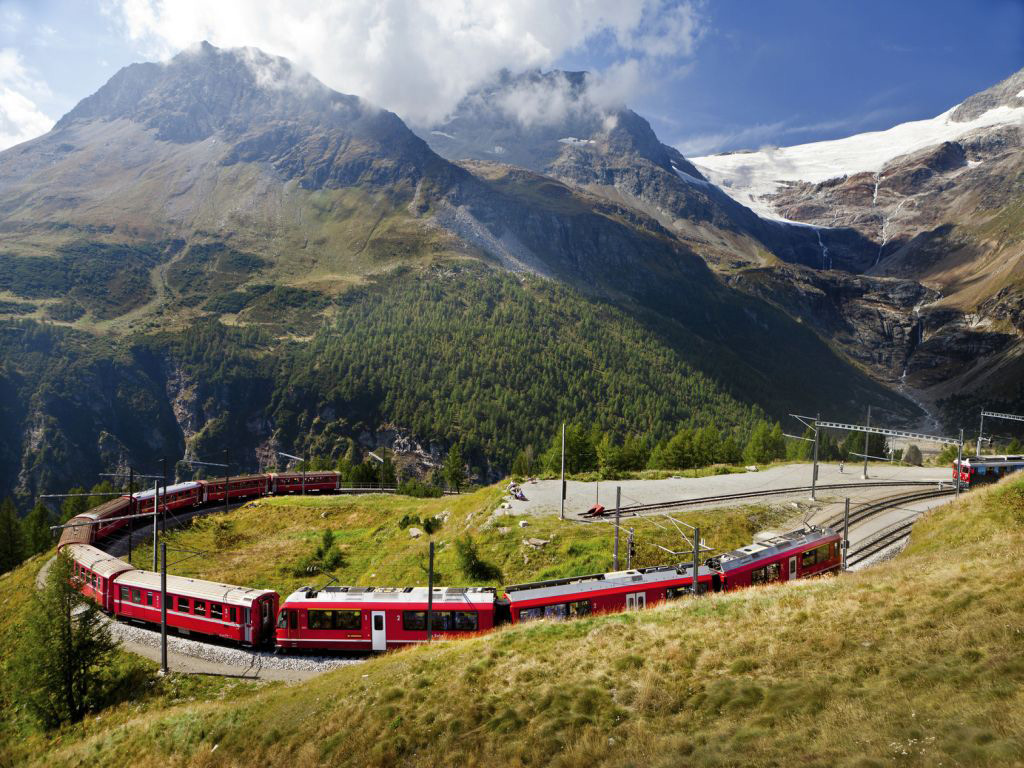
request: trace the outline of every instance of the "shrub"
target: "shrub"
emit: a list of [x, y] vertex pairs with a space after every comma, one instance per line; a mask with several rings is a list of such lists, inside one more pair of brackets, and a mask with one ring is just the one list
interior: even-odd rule
[[404, 495], [420, 498], [437, 498], [442, 496], [442, 489], [436, 486], [425, 483], [415, 478], [410, 478], [403, 481], [398, 487], [398, 493]]
[[478, 552], [476, 544], [470, 535], [456, 540], [456, 553], [460, 568], [467, 577], [476, 581], [502, 581], [502, 573], [498, 567], [481, 559]]

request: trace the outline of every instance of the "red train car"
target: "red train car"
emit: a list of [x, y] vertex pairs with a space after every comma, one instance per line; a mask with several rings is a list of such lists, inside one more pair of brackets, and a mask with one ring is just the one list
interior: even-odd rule
[[84, 521], [91, 521], [98, 524], [83, 527], [91, 528], [92, 532], [89, 541], [105, 538], [128, 523], [127, 516], [131, 515], [131, 500], [126, 496], [111, 499], [78, 516]]
[[[258, 646], [273, 643], [274, 618], [277, 613], [279, 598], [277, 592], [229, 585], [177, 576], [168, 575], [166, 584], [167, 598], [167, 626], [184, 633], [218, 637], [249, 646]], [[131, 570], [117, 575], [113, 597], [113, 610], [116, 616], [159, 625], [161, 621], [161, 604], [160, 573], [140, 570]]]
[[[203, 502], [202, 492], [203, 488], [201, 483], [194, 481], [187, 481], [167, 486], [160, 489], [160, 508], [169, 511], [197, 506]], [[152, 514], [154, 505], [155, 489], [148, 489], [133, 494], [136, 515]]]
[[[427, 587], [328, 587], [317, 591], [305, 586], [285, 600], [278, 618], [276, 639], [279, 647], [286, 649], [333, 649], [353, 651], [383, 651], [427, 640]], [[448, 587], [434, 589], [432, 623], [434, 637], [457, 636], [489, 630], [495, 626], [495, 589], [486, 587]]]
[[103, 610], [114, 611], [114, 585], [116, 577], [125, 572], [133, 570], [133, 566], [88, 544], [69, 544], [61, 550], [73, 560], [73, 572], [76, 585], [83, 594], [93, 599]]
[[298, 473], [270, 473], [270, 493], [277, 494], [283, 494], [319, 492], [330, 492], [338, 490], [340, 486], [340, 474], [336, 471], [314, 471], [316, 472]]
[[1024, 469], [1024, 455], [985, 456], [964, 457], [958, 474], [955, 460], [952, 466], [952, 476], [954, 481], [959, 477], [962, 484], [970, 487], [989, 482], [996, 482], [1007, 474]]
[[785, 581], [817, 575], [838, 570], [841, 566], [840, 535], [829, 529], [810, 527], [763, 540], [707, 560], [709, 566], [721, 572], [726, 589], [731, 590], [761, 584]]
[[[268, 493], [270, 478], [267, 474], [232, 477], [228, 480], [229, 501], [260, 497]], [[219, 501], [223, 502], [225, 491], [225, 478], [217, 478], [200, 481], [203, 487], [202, 501], [207, 503]]]
[[[505, 587], [505, 595], [510, 613], [510, 620], [514, 623], [541, 618], [573, 618], [597, 613], [640, 609], [656, 603], [692, 594], [692, 567], [679, 565], [654, 567], [523, 584]], [[722, 587], [720, 575], [701, 565], [698, 570], [698, 592], [719, 591]]]

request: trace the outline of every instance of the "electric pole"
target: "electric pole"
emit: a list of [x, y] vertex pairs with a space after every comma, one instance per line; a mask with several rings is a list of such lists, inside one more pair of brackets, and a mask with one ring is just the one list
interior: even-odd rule
[[152, 526], [153, 530], [152, 536], [153, 564], [152, 570], [155, 571], [158, 569], [158, 520], [160, 496], [159, 495], [159, 480], [154, 480], [154, 500]]
[[964, 432], [962, 428], [959, 433], [958, 453], [956, 466], [957, 470], [955, 492], [955, 496], [958, 500], [960, 493], [961, 478], [962, 468], [963, 440]]
[[161, 567], [160, 571], [161, 577], [160, 597], [161, 609], [161, 673], [166, 675], [169, 671], [168, 666], [167, 641], [167, 590], [166, 583], [167, 579], [166, 566], [166, 542], [161, 542]]
[[619, 551], [620, 511], [621, 487], [617, 487], [616, 492], [616, 508], [615, 512], [613, 562], [613, 571], [618, 571], [619, 567]]
[[229, 457], [229, 451], [226, 447], [224, 451], [225, 485], [224, 483], [224, 511], [227, 512], [229, 508], [229, 494], [230, 480]]
[[700, 553], [700, 528], [698, 527], [693, 530], [693, 565], [692, 588], [692, 593], [694, 597], [699, 597], [699, 582], [698, 577]]
[[561, 480], [560, 503], [560, 519], [565, 520], [564, 512], [566, 493], [565, 468], [565, 425], [564, 421], [562, 425], [561, 444]]
[[844, 523], [842, 546], [842, 570], [847, 570], [847, 557], [849, 545], [849, 522], [850, 500], [848, 496], [845, 500]]
[[632, 560], [635, 554], [634, 541], [634, 528], [632, 527], [628, 531], [627, 562], [627, 570], [632, 569]]
[[976, 448], [976, 453], [979, 457], [982, 451], [983, 429], [985, 410], [983, 406], [981, 413], [979, 431]]
[[816, 482], [818, 474], [819, 440], [819, 431], [818, 423], [820, 420], [820, 412], [815, 417], [814, 428], [813, 460], [811, 493], [810, 497], [812, 501], [816, 500]]
[[427, 619], [427, 640], [429, 643], [432, 639], [433, 592], [434, 572], [434, 541], [429, 542], [428, 567], [428, 593], [426, 619]]
[[129, 503], [128, 508], [130, 517], [128, 521], [128, 561], [131, 565], [132, 553], [132, 533], [134, 525], [134, 516], [136, 513], [135, 506], [135, 502], [133, 494], [134, 476], [134, 469], [129, 466], [129, 482], [128, 491]]
[[[869, 437], [870, 433], [865, 430], [864, 449], [864, 464], [863, 468], [862, 479], [868, 479], [868, 469]], [[871, 427], [871, 406], [868, 404], [866, 426]]]

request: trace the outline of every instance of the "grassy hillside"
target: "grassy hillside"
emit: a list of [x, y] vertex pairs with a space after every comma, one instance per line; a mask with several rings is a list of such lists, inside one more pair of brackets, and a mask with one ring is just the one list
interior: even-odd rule
[[[276, 589], [284, 596], [299, 586], [326, 582], [324, 574], [305, 574], [297, 569], [318, 544], [325, 529], [333, 530], [345, 564], [330, 573], [343, 585], [401, 585], [426, 583], [428, 536], [410, 537], [409, 526], [423, 529], [425, 520], [439, 516], [445, 520], [433, 535], [436, 545], [435, 568], [445, 586], [481, 583], [461, 571], [454, 541], [471, 536], [482, 559], [501, 570], [488, 584], [497, 585], [599, 572], [611, 569], [613, 528], [605, 523], [583, 524], [550, 517], [509, 516], [500, 511], [501, 490], [493, 486], [470, 494], [428, 500], [389, 496], [281, 497], [258, 500], [229, 513], [196, 519], [189, 528], [169, 534], [170, 545], [208, 553], [206, 557], [186, 559], [173, 569], [177, 574]], [[791, 508], [766, 506], [686, 513], [685, 520], [700, 527], [707, 543], [724, 550], [749, 543], [755, 532], [780, 524], [793, 515]], [[687, 548], [676, 531], [662, 522], [631, 520], [637, 531], [637, 565], [644, 566], [670, 562], [672, 557], [654, 545], [676, 550]], [[133, 562], [143, 568], [152, 562], [151, 548], [145, 545], [135, 550]], [[525, 543], [528, 538], [550, 542], [536, 549]], [[619, 546], [624, 568], [626, 543], [623, 535]]]
[[560, 623], [540, 622], [460, 642], [445, 642], [393, 654], [292, 687], [272, 687], [228, 702], [215, 699], [129, 712], [123, 707], [16, 754], [31, 764], [62, 765], [357, 765], [756, 766], [1019, 765], [1024, 758], [1024, 597], [1019, 586], [1024, 575], [1024, 479], [1016, 479], [932, 511], [917, 527], [908, 551], [895, 560], [865, 572], [787, 586], [760, 588], [627, 614]]

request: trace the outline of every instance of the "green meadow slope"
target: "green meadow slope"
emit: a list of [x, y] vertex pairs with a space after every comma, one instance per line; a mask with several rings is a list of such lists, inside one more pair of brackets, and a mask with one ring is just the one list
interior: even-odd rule
[[[566, 623], [543, 622], [392, 654], [297, 685], [195, 695], [193, 701], [119, 705], [49, 738], [23, 731], [24, 741], [8, 744], [4, 759], [34, 765], [229, 766], [379, 765], [750, 766], [1019, 765], [1024, 758], [1024, 550], [1024, 479], [1015, 479], [932, 511], [918, 525], [905, 554], [865, 572], [678, 603], [637, 613], [595, 617]], [[0, 582], [23, 585], [29, 565]]]

